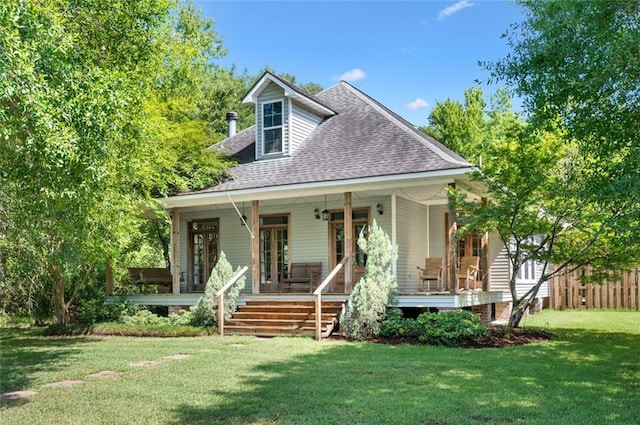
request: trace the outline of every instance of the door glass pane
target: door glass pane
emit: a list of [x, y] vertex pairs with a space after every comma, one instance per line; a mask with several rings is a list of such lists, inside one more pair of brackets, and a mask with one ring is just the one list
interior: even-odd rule
[[335, 226], [335, 254], [336, 264], [340, 262], [344, 257], [345, 252], [344, 245], [344, 225], [340, 224]]
[[354, 252], [356, 253], [355, 260], [355, 266], [365, 266], [366, 262], [366, 255], [364, 251], [359, 247], [357, 241], [361, 234], [366, 238], [368, 233], [367, 229], [367, 225], [363, 224], [355, 224], [354, 245], [355, 243]]
[[260, 259], [260, 263], [261, 283], [268, 283], [272, 281], [271, 270], [272, 253], [271, 249], [272, 239], [272, 234], [270, 229], [264, 229], [260, 231], [260, 240], [261, 246]]
[[202, 234], [193, 234], [193, 262], [194, 284], [197, 285], [203, 284], [205, 260], [204, 259], [204, 239]]

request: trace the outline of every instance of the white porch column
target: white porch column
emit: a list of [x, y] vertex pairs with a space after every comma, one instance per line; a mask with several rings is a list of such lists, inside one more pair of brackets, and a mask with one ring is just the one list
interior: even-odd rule
[[172, 208], [172, 222], [171, 226], [172, 230], [171, 237], [171, 258], [172, 272], [172, 294], [180, 294], [180, 276], [181, 278], [179, 261], [180, 255], [180, 216], [178, 208]]
[[[397, 249], [397, 199], [394, 191], [391, 195], [391, 243], [393, 247]], [[397, 277], [397, 263], [398, 259], [397, 258], [393, 262], [392, 267], [392, 271], [393, 275]]]

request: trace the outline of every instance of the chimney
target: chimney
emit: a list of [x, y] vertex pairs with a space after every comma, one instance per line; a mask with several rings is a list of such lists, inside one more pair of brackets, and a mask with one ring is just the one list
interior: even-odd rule
[[236, 130], [238, 114], [235, 112], [228, 112], [226, 115], [226, 119], [228, 122], [228, 137], [232, 137], [236, 134]]

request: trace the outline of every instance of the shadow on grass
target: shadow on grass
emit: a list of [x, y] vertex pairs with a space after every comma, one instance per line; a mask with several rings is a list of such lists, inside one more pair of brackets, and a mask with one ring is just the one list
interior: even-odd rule
[[583, 331], [563, 330], [562, 337], [547, 343], [500, 349], [468, 350], [418, 346], [393, 346], [364, 343], [351, 344], [327, 342], [327, 347], [312, 355], [303, 355], [284, 361], [268, 361], [241, 372], [235, 389], [226, 391], [216, 388], [214, 375], [210, 387], [202, 388], [213, 402], [209, 406], [183, 404], [174, 409], [171, 423], [206, 424], [473, 424], [481, 423], [504, 424], [550, 423], [575, 424], [640, 424], [640, 342], [637, 335], [592, 333]]
[[1, 350], [0, 373], [0, 393], [18, 390], [28, 389], [33, 382], [32, 376], [43, 370], [54, 370], [64, 368], [64, 361], [78, 350], [73, 348], [78, 344], [96, 340], [83, 337], [52, 337], [44, 336], [44, 329], [20, 329], [0, 328], [0, 344]]

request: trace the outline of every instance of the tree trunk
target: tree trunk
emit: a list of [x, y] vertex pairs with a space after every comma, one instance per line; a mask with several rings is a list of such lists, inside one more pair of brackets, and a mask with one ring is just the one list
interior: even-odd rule
[[65, 282], [63, 277], [56, 265], [51, 265], [51, 273], [53, 289], [52, 294], [52, 302], [54, 310], [54, 316], [56, 324], [63, 326], [67, 326], [69, 323], [69, 317], [67, 305], [65, 301]]
[[508, 324], [509, 327], [518, 328], [520, 322], [527, 311], [530, 305], [530, 299], [521, 299], [517, 300], [517, 304], [514, 300], [514, 306], [512, 309]]

